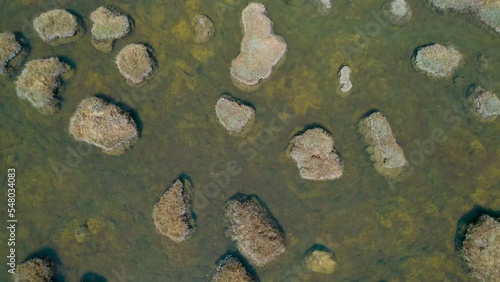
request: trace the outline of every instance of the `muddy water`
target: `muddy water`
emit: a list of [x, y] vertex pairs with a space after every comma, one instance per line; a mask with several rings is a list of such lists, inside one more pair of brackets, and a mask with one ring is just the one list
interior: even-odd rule
[[[262, 281], [470, 281], [454, 249], [458, 221], [477, 205], [494, 210], [500, 208], [500, 155], [498, 123], [484, 125], [470, 119], [462, 107], [465, 88], [473, 82], [500, 93], [500, 56], [498, 49], [499, 37], [464, 17], [436, 14], [422, 1], [409, 1], [413, 11], [413, 20], [401, 27], [393, 27], [377, 16], [383, 1], [337, 1], [329, 13], [318, 12], [314, 3], [305, 1], [264, 1], [276, 32], [284, 37], [289, 49], [284, 62], [256, 92], [248, 93], [234, 87], [229, 76], [229, 63], [238, 53], [242, 35], [239, 23], [240, 14], [247, 2], [238, 0], [188, 1], [70, 1], [0, 0], [0, 30], [20, 32], [28, 39], [31, 50], [29, 59], [60, 56], [75, 68], [74, 76], [61, 89], [62, 105], [60, 112], [51, 116], [43, 116], [15, 95], [13, 79], [1, 77], [0, 140], [2, 172], [11, 166], [17, 168], [17, 257], [21, 260], [34, 254], [48, 254], [59, 263], [59, 276], [66, 281], [76, 281], [93, 272], [111, 281], [206, 281], [219, 257], [237, 248], [223, 236], [222, 206], [226, 199], [238, 192], [259, 195], [286, 231], [288, 250], [276, 263], [255, 270]], [[39, 40], [30, 22], [39, 12], [58, 7], [68, 9], [81, 16], [90, 30], [89, 13], [102, 4], [114, 5], [134, 18], [135, 30], [131, 35], [116, 42], [113, 54], [102, 54], [91, 45], [89, 32], [73, 44], [51, 47]], [[141, 139], [133, 149], [119, 157], [106, 156], [97, 149], [72, 141], [67, 131], [68, 121], [81, 99], [98, 93], [132, 112], [141, 129]], [[288, 139], [309, 125], [320, 125], [331, 132], [346, 165], [342, 179], [329, 182], [302, 181], [295, 166], [285, 153]], [[391, 123], [399, 143], [410, 160], [412, 170], [396, 182], [389, 182], [375, 172], [356, 130], [357, 120], [370, 109], [379, 109]], [[184, 173], [192, 179], [198, 198], [195, 207], [197, 225], [192, 237], [183, 244], [175, 244], [155, 233], [150, 214], [153, 206], [171, 182]], [[464, 61], [453, 79], [434, 81], [413, 70], [410, 59], [416, 47], [434, 42], [454, 44], [464, 55]], [[154, 77], [140, 88], [130, 88], [115, 68], [114, 57], [127, 43], [145, 42], [153, 48], [158, 67]], [[225, 92], [251, 103], [256, 109], [255, 125], [247, 138], [230, 137], [217, 122], [214, 111], [216, 100]], [[333, 277], [306, 272], [302, 262], [304, 252], [314, 244], [324, 244], [335, 252], [338, 268]], [[217, 31], [215, 37], [205, 44], [193, 44], [189, 20], [197, 13], [207, 14], [214, 21]], [[349, 97], [335, 96], [336, 73], [343, 62], [351, 66], [354, 87]], [[74, 236], [78, 226], [86, 223], [93, 232], [83, 238]], [[480, 53], [490, 60], [488, 69], [482, 70], [476, 58]]]

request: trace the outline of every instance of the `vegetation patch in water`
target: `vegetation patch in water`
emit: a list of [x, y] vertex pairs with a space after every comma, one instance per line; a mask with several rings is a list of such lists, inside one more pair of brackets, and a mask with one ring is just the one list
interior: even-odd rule
[[9, 62], [13, 59], [20, 53], [22, 49], [22, 45], [20, 43], [16, 38], [15, 34], [8, 32], [0, 33], [0, 74], [4, 74], [8, 71], [9, 67]]
[[189, 190], [189, 186], [186, 186], [187, 181], [183, 181], [179, 179], [175, 181], [173, 185], [169, 188], [155, 205], [153, 209], [152, 215], [157, 231], [161, 234], [168, 237], [175, 242], [182, 242], [192, 233], [194, 220], [191, 211], [191, 195]]
[[278, 224], [272, 217], [267, 210], [261, 203], [259, 199], [254, 196], [239, 194], [227, 201], [224, 207], [224, 213], [227, 223], [227, 233], [230, 238], [235, 241], [240, 252], [256, 266], [263, 266], [275, 260], [286, 251], [284, 235], [278, 226]]
[[137, 142], [138, 136], [138, 131], [135, 122], [130, 115], [114, 105], [107, 103], [103, 99], [96, 97], [88, 97], [81, 101], [76, 111], [70, 120], [69, 132], [74, 139], [78, 141], [83, 141], [101, 148], [104, 153], [111, 155], [120, 155]]
[[121, 50], [118, 54], [116, 58], [116, 64], [120, 72], [126, 79], [128, 84], [132, 86], [139, 86], [147, 79], [151, 76], [155, 68], [155, 62], [152, 56], [151, 51], [148, 47], [143, 44], [129, 44]]
[[33, 24], [40, 37], [43, 41], [53, 45], [63, 44], [75, 41], [77, 33], [81, 32], [80, 24], [76, 16], [65, 10], [61, 9], [56, 9], [41, 14], [33, 20]]
[[93, 23], [91, 31], [92, 35], [92, 43], [97, 49], [107, 53], [111, 52], [113, 48], [113, 44], [115, 40], [125, 37], [131, 30], [131, 23], [129, 17], [115, 8], [101, 6], [90, 14], [90, 18]]
[[30, 61], [25, 65], [24, 69], [16, 81], [16, 93], [21, 99], [29, 101], [33, 106], [43, 113], [52, 113], [56, 111], [58, 105], [58, 101], [56, 97], [56, 92], [61, 83], [61, 76], [70, 70], [70, 66], [62, 62], [57, 58], [53, 57], [46, 59], [38, 59]]
[[212, 278], [211, 282], [252, 282], [257, 281], [249, 272], [240, 260], [234, 256], [228, 255], [218, 262], [216, 272]]
[[15, 280], [17, 282], [49, 282], [53, 280], [54, 274], [54, 269], [53, 264], [45, 260], [38, 258], [34, 258], [20, 264], [16, 269]]

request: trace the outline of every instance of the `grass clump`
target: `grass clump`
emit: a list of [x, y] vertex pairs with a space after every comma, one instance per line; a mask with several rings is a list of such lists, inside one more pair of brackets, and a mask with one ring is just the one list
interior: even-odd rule
[[285, 252], [285, 240], [284, 235], [278, 226], [278, 224], [259, 200], [254, 196], [240, 194], [227, 201], [224, 208], [224, 212], [227, 223], [227, 233], [230, 238], [235, 241], [240, 252], [256, 266], [263, 266], [269, 263]]
[[500, 0], [428, 0], [433, 7], [437, 10], [441, 12], [450, 12], [462, 14], [469, 14], [475, 17], [487, 26], [500, 33]]
[[382, 9], [383, 14], [388, 20], [391, 24], [399, 26], [404, 24], [410, 21], [412, 16], [412, 11], [410, 6], [407, 1], [403, 0], [390, 0], [385, 3]]
[[240, 47], [240, 54], [231, 62], [230, 73], [234, 83], [238, 87], [243, 90], [250, 91], [256, 90], [259, 86], [259, 82], [268, 78], [271, 74], [274, 68], [285, 55], [287, 49], [287, 45], [282, 36], [274, 34], [272, 21], [267, 15], [265, 5], [258, 3], [250, 3], [242, 12], [241, 21], [244, 34]]
[[487, 215], [482, 215], [475, 224], [469, 225], [461, 248], [461, 254], [471, 271], [473, 276], [480, 281], [497, 281], [500, 277], [500, 222], [496, 219]]
[[438, 44], [433, 44], [418, 49], [413, 61], [415, 68], [433, 78], [437, 78], [438, 79], [450, 77], [455, 71], [459, 65], [462, 59], [462, 54], [452, 46], [446, 46]]
[[21, 99], [29, 101], [33, 106], [43, 113], [52, 113], [57, 109], [58, 101], [55, 96], [57, 88], [61, 85], [61, 76], [70, 69], [69, 65], [62, 62], [57, 58], [53, 57], [46, 59], [39, 59], [28, 62], [20, 75], [16, 81], [16, 93]]
[[351, 76], [352, 70], [348, 65], [344, 64], [340, 67], [340, 68], [338, 72], [338, 76], [340, 88], [340, 96], [347, 96], [349, 91], [352, 89], [353, 85], [351, 80]]
[[80, 25], [76, 16], [66, 10], [60, 9], [56, 9], [41, 14], [33, 20], [33, 24], [35, 29], [43, 41], [53, 45], [57, 45], [72, 42], [76, 40], [76, 36], [80, 29]]
[[0, 74], [3, 74], [7, 72], [9, 68], [9, 62], [17, 56], [22, 50], [22, 46], [16, 38], [14, 34], [10, 32], [0, 33]]
[[306, 253], [305, 261], [306, 267], [311, 271], [318, 273], [327, 274], [331, 274], [335, 272], [337, 265], [336, 261], [334, 260], [333, 253], [326, 249], [319, 249], [313, 248]]
[[306, 131], [303, 134], [296, 136], [290, 140], [289, 146], [289, 156], [295, 161], [301, 177], [308, 180], [334, 180], [340, 178], [343, 173], [343, 160], [335, 149], [333, 137], [327, 132], [321, 128], [314, 128]]
[[73, 116], [70, 118], [69, 132], [74, 139], [78, 141], [83, 141], [101, 148], [104, 153], [111, 155], [121, 155], [129, 148], [135, 144], [138, 138], [138, 132], [136, 124], [130, 115], [115, 105], [109, 104], [102, 99], [95, 97], [89, 97], [82, 100]]
[[190, 188], [185, 181], [178, 179], [174, 183], [164, 194], [161, 198], [155, 205], [152, 212], [152, 216], [157, 230], [162, 235], [166, 236], [175, 242], [183, 242], [193, 230], [193, 226], [194, 220], [191, 211], [191, 198]]
[[234, 98], [227, 95], [220, 98], [217, 102], [215, 108], [216, 115], [218, 120], [227, 131], [230, 135], [237, 136], [242, 136], [246, 134], [250, 129], [254, 121], [255, 111], [252, 107], [245, 105]]
[[248, 271], [240, 260], [230, 255], [228, 255], [218, 262], [216, 272], [212, 278], [210, 282], [252, 282], [257, 281]]
[[428, 0], [433, 7], [440, 11], [450, 11], [460, 13], [465, 13], [473, 11], [479, 8], [484, 0]]
[[53, 265], [49, 262], [45, 260], [39, 258], [35, 258], [27, 261], [17, 266], [14, 281], [19, 282], [48, 282], [53, 281], [54, 271]]
[[194, 17], [191, 22], [192, 26], [194, 30], [194, 39], [193, 37], [194, 42], [199, 43], [203, 43], [209, 41], [211, 38], [215, 33], [215, 28], [213, 23], [210, 18], [209, 18], [205, 15], [203, 15], [199, 14]]
[[91, 13], [90, 18], [93, 23], [91, 31], [92, 35], [92, 43], [97, 49], [107, 53], [112, 52], [114, 40], [125, 37], [131, 30], [132, 26], [129, 17], [114, 8], [101, 6]]
[[408, 164], [407, 160], [401, 147], [397, 143], [389, 122], [380, 112], [375, 112], [361, 119], [358, 125], [358, 129], [366, 145], [366, 150], [369, 154], [375, 168], [380, 174], [389, 177], [397, 177]]
[[500, 0], [487, 0], [476, 13], [479, 19], [488, 26], [493, 29], [498, 33], [500, 33]]
[[469, 88], [467, 97], [465, 101], [465, 105], [471, 115], [480, 121], [485, 122], [493, 122], [500, 114], [500, 100], [494, 92], [486, 90], [479, 86], [473, 86]]
[[120, 51], [116, 58], [116, 64], [120, 72], [126, 79], [129, 85], [134, 86], [138, 86], [153, 74], [155, 62], [148, 47], [142, 44], [129, 44]]

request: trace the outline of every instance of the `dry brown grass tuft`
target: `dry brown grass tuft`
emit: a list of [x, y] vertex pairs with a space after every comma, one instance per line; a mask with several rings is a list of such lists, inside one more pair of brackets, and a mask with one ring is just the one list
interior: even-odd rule
[[154, 221], [157, 231], [161, 234], [168, 237], [175, 242], [179, 242], [184, 241], [193, 230], [193, 220], [191, 212], [191, 194], [189, 190], [189, 186], [181, 180], [177, 180], [165, 193], [155, 205], [152, 212], [152, 217]]
[[235, 100], [230, 97], [222, 96], [217, 102], [215, 108], [216, 115], [218, 120], [227, 131], [230, 135], [237, 136], [242, 136], [246, 134], [250, 129], [253, 124], [255, 115], [255, 110], [249, 106], [245, 105], [240, 102]]
[[192, 19], [191, 24], [194, 30], [194, 42], [199, 43], [203, 43], [209, 41], [214, 34], [215, 32], [215, 28], [213, 22], [207, 16], [198, 14], [200, 15], [197, 15]]
[[231, 256], [227, 256], [219, 262], [217, 266], [217, 269], [215, 274], [212, 278], [211, 282], [253, 282], [257, 280], [252, 276], [241, 262], [236, 258]]
[[6, 73], [8, 67], [8, 63], [21, 51], [22, 45], [17, 41], [16, 37], [13, 33], [9, 32], [0, 33], [0, 74]]
[[473, 117], [482, 122], [491, 122], [495, 121], [500, 114], [500, 100], [494, 92], [486, 90], [479, 86], [473, 86], [468, 91], [468, 95], [465, 101], [465, 106]]
[[382, 175], [389, 177], [397, 177], [404, 169], [407, 165], [407, 160], [401, 147], [397, 143], [388, 120], [379, 112], [375, 112], [360, 120], [358, 127], [358, 130], [362, 136], [363, 140], [367, 146], [366, 151], [368, 152], [376, 170]]
[[337, 264], [333, 257], [332, 251], [312, 249], [306, 256], [305, 261], [306, 267], [310, 270], [314, 272], [326, 274], [332, 274], [336, 270]]
[[16, 91], [18, 96], [22, 99], [29, 101], [35, 108], [44, 113], [51, 113], [55, 111], [57, 107], [58, 101], [55, 97], [55, 91], [60, 86], [62, 73], [69, 71], [70, 67], [66, 64], [58, 60], [58, 58], [53, 57], [46, 59], [39, 59], [28, 62], [16, 82]]
[[253, 196], [242, 195], [236, 199], [230, 199], [225, 205], [224, 209], [228, 227], [227, 231], [232, 240], [236, 241], [239, 251], [253, 263], [257, 266], [262, 266], [274, 260], [280, 255], [285, 252], [285, 241], [284, 236], [278, 226], [278, 224], [261, 204], [258, 199]]
[[56, 9], [41, 14], [33, 20], [33, 24], [35, 29], [38, 33], [42, 40], [48, 43], [66, 43], [66, 41], [55, 41], [61, 39], [66, 39], [75, 36], [80, 28], [78, 20], [74, 15], [67, 11], [62, 9]]
[[320, 128], [314, 128], [308, 130], [302, 134], [294, 137], [290, 141], [289, 148], [289, 155], [295, 162], [302, 178], [310, 180], [332, 180], [340, 178], [343, 173], [343, 162], [340, 156], [337, 152], [334, 146], [334, 141], [332, 136], [324, 130]]
[[111, 52], [114, 40], [125, 37], [131, 31], [131, 24], [128, 16], [113, 8], [101, 6], [91, 13], [90, 18], [93, 23], [91, 31], [92, 35], [92, 44], [98, 49], [104, 52]]
[[463, 258], [470, 268], [474, 277], [481, 281], [487, 282], [488, 281], [496, 282], [500, 281], [500, 222], [496, 219], [487, 215], [484, 215], [479, 218], [478, 222], [468, 227], [466, 235], [462, 245], [461, 253]]
[[266, 14], [266, 9], [264, 5], [259, 3], [250, 3], [242, 12], [241, 20], [243, 27], [244, 36], [241, 42], [240, 50], [240, 54], [231, 62], [230, 73], [234, 83], [238, 87], [244, 90], [255, 90], [260, 80], [266, 79], [270, 76], [273, 69], [284, 56], [287, 49], [287, 44], [281, 36], [274, 34], [273, 29], [273, 23]]
[[150, 51], [145, 45], [141, 44], [129, 44], [120, 51], [116, 58], [116, 63], [119, 70], [122, 75], [126, 78], [128, 83], [132, 85], [138, 85], [148, 78], [152, 73], [154, 69], [154, 61], [151, 56]]
[[111, 155], [121, 155], [127, 149], [135, 144], [138, 138], [138, 133], [136, 124], [129, 114], [125, 112], [116, 106], [108, 103], [101, 99], [96, 97], [89, 97], [82, 100], [73, 116], [70, 118], [69, 132], [75, 140], [83, 141], [101, 148], [104, 153]]
[[437, 44], [426, 46], [418, 49], [416, 56], [413, 59], [414, 68], [433, 78], [440, 79], [450, 77], [458, 67], [463, 58], [461, 54], [454, 46], [446, 46]]
[[54, 274], [54, 270], [52, 264], [44, 260], [38, 258], [34, 258], [23, 263], [19, 265], [16, 270], [16, 274], [13, 281], [20, 282], [48, 282], [52, 281]]

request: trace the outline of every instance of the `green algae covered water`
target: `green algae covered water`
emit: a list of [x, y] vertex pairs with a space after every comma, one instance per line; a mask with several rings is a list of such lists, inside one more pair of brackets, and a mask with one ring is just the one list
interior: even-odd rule
[[[259, 195], [286, 232], [287, 252], [268, 266], [254, 269], [261, 281], [471, 281], [456, 250], [457, 232], [462, 224], [481, 209], [500, 210], [500, 126], [498, 122], [483, 124], [469, 118], [462, 105], [467, 87], [474, 82], [500, 94], [500, 37], [466, 17], [434, 13], [424, 1], [412, 0], [413, 20], [400, 27], [394, 27], [378, 16], [384, 1], [336, 1], [329, 12], [318, 11], [314, 1], [262, 0], [274, 25], [274, 31], [285, 39], [289, 48], [285, 59], [259, 90], [249, 93], [234, 87], [229, 74], [230, 61], [238, 55], [242, 32], [239, 24], [241, 12], [248, 2], [239, 0], [187, 1], [53, 0], [0, 0], [0, 31], [19, 32], [29, 41], [29, 59], [58, 56], [73, 66], [74, 74], [61, 88], [61, 110], [56, 114], [45, 117], [15, 95], [14, 77], [0, 77], [1, 100], [0, 105], [0, 152], [3, 186], [7, 188], [7, 168], [16, 168], [16, 257], [18, 264], [30, 256], [50, 256], [58, 265], [58, 281], [77, 281], [94, 276], [111, 281], [208, 281], [217, 261], [224, 253], [237, 251], [235, 245], [225, 237], [222, 206], [227, 199], [238, 192]], [[90, 95], [99, 95], [130, 111], [139, 125], [140, 139], [137, 145], [120, 157], [107, 156], [96, 148], [73, 141], [68, 134], [69, 119], [82, 99]], [[294, 163], [286, 154], [288, 140], [297, 133], [313, 125], [320, 125], [331, 132], [345, 165], [343, 177], [336, 181], [317, 182], [302, 180]], [[387, 117], [410, 163], [410, 170], [396, 181], [389, 182], [375, 171], [356, 130], [357, 122], [364, 114], [376, 108]], [[187, 241], [177, 245], [156, 232], [151, 216], [152, 207], [173, 181], [181, 175], [189, 176], [194, 186], [196, 229]], [[89, 13], [101, 5], [113, 5], [134, 18], [133, 34], [116, 42], [114, 52], [105, 55], [91, 45]], [[53, 47], [42, 42], [30, 23], [40, 12], [63, 7], [81, 16], [88, 32], [75, 43]], [[415, 48], [430, 43], [453, 44], [465, 57], [453, 78], [436, 81], [414, 71], [411, 60]], [[115, 67], [114, 56], [128, 43], [144, 42], [153, 48], [158, 65], [155, 75], [140, 88], [131, 88]], [[215, 102], [224, 92], [253, 104], [256, 110], [255, 124], [246, 138], [229, 136], [215, 118]], [[303, 263], [304, 254], [313, 244], [321, 244], [333, 249], [338, 266], [332, 276], [310, 273]], [[208, 43], [197, 44], [192, 41], [191, 19], [199, 13], [208, 15], [215, 24], [216, 34]], [[347, 98], [336, 95], [338, 68], [345, 63], [352, 68], [353, 90]], [[3, 227], [1, 281], [7, 281], [7, 235]], [[7, 220], [7, 193], [2, 188], [2, 216]], [[477, 60], [480, 55], [488, 61], [487, 68]]]

